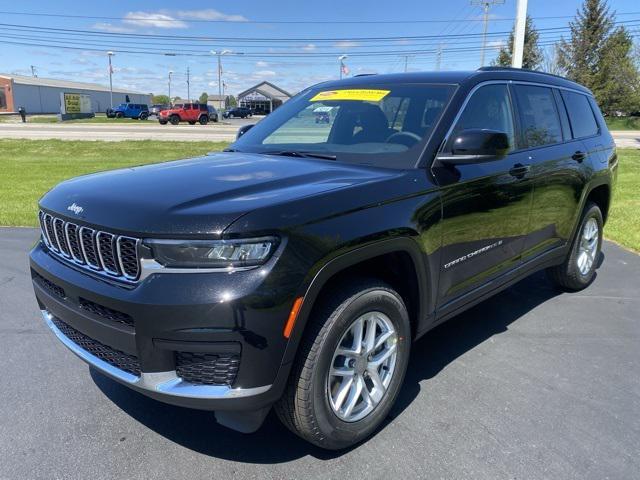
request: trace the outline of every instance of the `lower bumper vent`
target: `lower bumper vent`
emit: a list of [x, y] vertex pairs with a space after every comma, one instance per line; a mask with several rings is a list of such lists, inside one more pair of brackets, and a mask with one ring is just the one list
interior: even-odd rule
[[176, 352], [176, 374], [185, 381], [198, 385], [232, 385], [236, 378], [238, 372], [240, 360], [239, 355], [219, 355], [202, 353], [180, 352]]
[[140, 365], [137, 357], [114, 349], [88, 337], [60, 320], [54, 317], [52, 321], [55, 325], [64, 335], [81, 348], [98, 358], [110, 364], [115, 367], [137, 376], [140, 376]]
[[56, 296], [63, 299], [67, 296], [63, 288], [55, 284], [42, 276], [33, 270], [32, 271], [32, 278], [44, 289], [49, 293], [54, 296]]

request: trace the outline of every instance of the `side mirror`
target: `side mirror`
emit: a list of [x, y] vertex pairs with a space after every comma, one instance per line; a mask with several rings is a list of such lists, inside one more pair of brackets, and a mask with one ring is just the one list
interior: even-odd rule
[[239, 128], [237, 133], [236, 140], [238, 139], [251, 129], [255, 124], [247, 124], [249, 125], [244, 125]]
[[437, 160], [445, 164], [453, 165], [470, 164], [490, 161], [502, 158], [509, 152], [509, 139], [506, 133], [498, 131], [485, 129], [468, 129], [460, 132], [455, 136], [451, 145], [451, 152], [437, 155]]

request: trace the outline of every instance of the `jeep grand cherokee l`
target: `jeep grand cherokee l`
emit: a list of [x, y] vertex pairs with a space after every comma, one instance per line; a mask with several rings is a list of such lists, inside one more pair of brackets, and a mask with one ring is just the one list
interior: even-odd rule
[[[286, 426], [306, 440], [328, 449], [345, 448], [371, 435], [387, 415], [402, 385], [412, 342], [442, 322], [538, 270], [546, 269], [553, 284], [570, 292], [587, 287], [594, 277], [617, 168], [615, 146], [591, 93], [582, 86], [554, 76], [526, 71], [488, 68], [473, 72], [445, 72], [366, 76], [324, 83], [305, 90], [245, 133], [224, 152], [198, 158], [88, 175], [62, 182], [40, 200], [41, 240], [29, 254], [34, 287], [45, 322], [62, 343], [95, 369], [137, 391], [170, 404], [212, 410], [221, 424], [247, 433], [257, 429], [272, 406]], [[315, 123], [317, 107], [331, 107], [329, 123]]]

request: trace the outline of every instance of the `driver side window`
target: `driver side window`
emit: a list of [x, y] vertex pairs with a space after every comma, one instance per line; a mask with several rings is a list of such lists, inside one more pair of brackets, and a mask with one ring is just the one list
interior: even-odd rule
[[457, 134], [464, 130], [473, 129], [484, 129], [493, 130], [506, 133], [509, 139], [510, 151], [514, 149], [514, 123], [510, 98], [507, 85], [503, 84], [491, 84], [479, 88], [472, 96], [467, 103], [462, 114], [456, 124], [448, 141], [446, 151], [451, 151], [451, 145]]

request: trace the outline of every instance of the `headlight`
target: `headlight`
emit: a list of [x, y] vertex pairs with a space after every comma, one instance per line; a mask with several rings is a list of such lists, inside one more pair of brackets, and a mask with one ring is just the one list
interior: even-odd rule
[[231, 240], [145, 240], [145, 244], [150, 247], [155, 260], [166, 267], [183, 268], [230, 268], [263, 265], [275, 249], [278, 240], [272, 236], [263, 238]]

